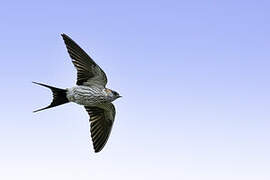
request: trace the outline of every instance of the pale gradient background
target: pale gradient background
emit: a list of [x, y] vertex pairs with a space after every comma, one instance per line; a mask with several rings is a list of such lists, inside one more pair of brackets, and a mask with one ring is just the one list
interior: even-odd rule
[[[21, 179], [32, 180], [106, 180], [110, 179], [125, 180], [153, 179], [160, 180], [270, 180], [270, 95], [269, 72], [270, 62], [270, 1], [233, 0], [213, 1], [208, 0], [174, 1], [54, 1], [0, 1], [0, 52], [1, 68], [0, 74], [1, 104], [0, 137], [0, 180], [17, 180]], [[51, 102], [50, 90], [31, 84], [31, 80], [65, 88], [75, 84], [76, 72], [67, 53], [61, 35], [64, 31], [82, 46], [106, 72], [109, 79], [108, 87], [119, 91], [124, 97], [115, 102], [117, 109], [116, 119], [110, 139], [101, 153], [94, 154], [90, 140], [88, 116], [82, 107], [74, 104], [68, 104], [33, 115], [32, 110], [45, 106]]]

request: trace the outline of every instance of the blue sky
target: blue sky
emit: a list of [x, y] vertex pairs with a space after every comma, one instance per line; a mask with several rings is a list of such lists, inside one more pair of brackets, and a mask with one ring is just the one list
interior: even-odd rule
[[[91, 179], [123, 179], [221, 180], [270, 180], [270, 131], [270, 95], [269, 71], [270, 63], [270, 24], [269, 1], [152, 1], [43, 1], [43, 2], [31, 1], [9, 1], [1, 2], [0, 11], [1, 29], [0, 38], [1, 58], [0, 79], [1, 83], [0, 158], [0, 179], [10, 180], [25, 179], [30, 180], [64, 179], [69, 180], [78, 179], [82, 180]], [[49, 90], [33, 85], [30, 81], [37, 81], [64, 88], [74, 86], [76, 79], [76, 72], [67, 53], [60, 33], [66, 33], [79, 43], [105, 71], [109, 79], [108, 87], [118, 91], [124, 97], [114, 102], [117, 109], [116, 119], [110, 139], [101, 153], [94, 154], [90, 138], [88, 116], [83, 107], [71, 103], [35, 114], [31, 112], [50, 103], [51, 97]]]

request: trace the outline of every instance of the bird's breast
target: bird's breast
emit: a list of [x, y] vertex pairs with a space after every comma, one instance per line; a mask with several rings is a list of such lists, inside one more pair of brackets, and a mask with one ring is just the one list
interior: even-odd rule
[[106, 103], [107, 101], [107, 97], [101, 89], [95, 87], [81, 86], [76, 86], [69, 89], [68, 89], [67, 93], [67, 97], [70, 102], [74, 102], [81, 105], [88, 106], [94, 106], [98, 104]]

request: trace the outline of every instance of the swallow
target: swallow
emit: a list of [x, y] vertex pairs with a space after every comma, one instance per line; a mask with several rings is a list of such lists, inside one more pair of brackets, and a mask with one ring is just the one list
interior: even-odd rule
[[70, 88], [63, 89], [55, 87], [40, 83], [34, 82], [33, 83], [50, 89], [52, 91], [53, 97], [51, 104], [46, 107], [37, 110], [33, 112], [41, 111], [47, 109], [67, 103], [72, 102], [84, 106], [85, 109], [90, 117], [89, 119], [91, 136], [94, 150], [96, 153], [101, 151], [104, 147], [110, 135], [112, 127], [114, 122], [116, 111], [114, 105], [111, 103], [115, 100], [121, 97], [118, 92], [112, 90], [106, 87], [107, 82], [107, 78], [105, 73], [85, 51], [74, 41], [70, 37], [65, 34], [61, 34], [72, 62], [75, 67], [77, 71], [77, 80], [76, 85]]

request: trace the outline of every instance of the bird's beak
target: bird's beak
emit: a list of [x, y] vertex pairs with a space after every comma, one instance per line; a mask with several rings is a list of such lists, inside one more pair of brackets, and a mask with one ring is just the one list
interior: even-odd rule
[[119, 95], [118, 98], [119, 98], [123, 97]]

